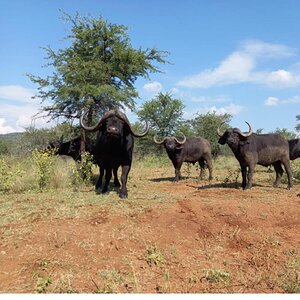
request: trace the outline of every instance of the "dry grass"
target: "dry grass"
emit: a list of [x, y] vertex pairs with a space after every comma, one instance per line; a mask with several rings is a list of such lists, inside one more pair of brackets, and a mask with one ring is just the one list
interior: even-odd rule
[[71, 178], [72, 165], [57, 162], [48, 188], [40, 193], [34, 181], [34, 167], [26, 160], [15, 163], [17, 168], [29, 170], [27, 176], [20, 178], [20, 188], [7, 194], [0, 195], [0, 228], [1, 232], [0, 269], [0, 292], [63, 293], [252, 293], [300, 293], [299, 222], [298, 218], [299, 202], [297, 195], [300, 189], [298, 182], [292, 192], [286, 191], [284, 182], [278, 189], [271, 188], [275, 172], [270, 173], [267, 168], [258, 167], [255, 173], [253, 190], [244, 192], [240, 188], [239, 167], [235, 159], [219, 158], [214, 161], [214, 178], [212, 182], [198, 180], [199, 170], [195, 166], [183, 167], [182, 174], [185, 179], [178, 183], [173, 183], [174, 171], [170, 162], [165, 158], [150, 157], [134, 162], [128, 183], [129, 197], [124, 201], [119, 199], [117, 192], [113, 187], [108, 195], [96, 195], [92, 184], [80, 185], [75, 192]]

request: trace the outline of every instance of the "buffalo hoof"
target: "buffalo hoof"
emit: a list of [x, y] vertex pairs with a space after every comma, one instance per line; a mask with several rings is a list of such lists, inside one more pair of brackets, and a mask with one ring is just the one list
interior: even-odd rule
[[127, 190], [126, 192], [122, 191], [119, 192], [119, 197], [122, 199], [126, 199], [128, 196]]
[[102, 194], [106, 194], [110, 192], [109, 191], [108, 187], [104, 187], [101, 192]]

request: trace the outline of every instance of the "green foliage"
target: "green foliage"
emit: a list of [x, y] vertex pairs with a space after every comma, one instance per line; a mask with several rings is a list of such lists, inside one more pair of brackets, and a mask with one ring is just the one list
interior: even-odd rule
[[41, 274], [38, 274], [38, 278], [37, 282], [36, 291], [38, 293], [44, 293], [48, 290], [47, 289], [52, 282], [52, 280], [50, 276], [43, 277]]
[[137, 148], [139, 152], [143, 152], [143, 154], [148, 154], [152, 153], [161, 154], [164, 152], [163, 146], [156, 145], [153, 141], [153, 137], [157, 134], [161, 136], [166, 136], [174, 134], [174, 132], [178, 130], [182, 120], [184, 106], [181, 100], [172, 98], [172, 96], [168, 93], [160, 93], [151, 100], [144, 102], [141, 108], [137, 113], [141, 120], [147, 120], [150, 125], [150, 129], [148, 134], [142, 139], [137, 139]]
[[[299, 133], [300, 133], [300, 123], [299, 123], [295, 126], [296, 131]], [[298, 122], [300, 122], [300, 115], [296, 115], [296, 119]]]
[[290, 139], [294, 139], [296, 136], [297, 135], [293, 132], [292, 132], [285, 128], [279, 129], [281, 128], [277, 128], [274, 133], [280, 134], [281, 135], [288, 140]]
[[223, 121], [225, 123], [222, 127], [222, 130], [229, 126], [229, 122], [231, 121], [232, 116], [228, 114], [218, 115], [214, 112], [209, 112], [205, 114], [200, 114], [194, 119], [190, 121], [195, 136], [200, 136], [210, 141], [212, 153], [214, 157], [215, 155], [223, 154], [226, 148], [218, 144], [218, 140], [219, 138], [217, 134], [217, 129]]
[[139, 76], [148, 77], [149, 72], [159, 72], [158, 68], [154, 66], [152, 62], [164, 63], [168, 62], [163, 58], [169, 53], [153, 49], [133, 49], [127, 31], [127, 27], [110, 23], [102, 18], [84, 17], [77, 15], [73, 17], [64, 12], [63, 19], [71, 24], [71, 33], [65, 39], [71, 42], [67, 48], [55, 51], [50, 47], [43, 48], [47, 54], [48, 66], [54, 69], [53, 74], [44, 78], [30, 74], [27, 75], [31, 81], [39, 86], [37, 95], [42, 101], [51, 100], [53, 104], [43, 107], [43, 111], [53, 118], [61, 117], [72, 118], [80, 118], [82, 108], [90, 104], [100, 114], [111, 108], [124, 107], [134, 108], [135, 104], [134, 100], [138, 95], [134, 83]]
[[81, 157], [81, 161], [72, 167], [72, 183], [74, 187], [76, 187], [83, 183], [83, 184], [87, 184], [90, 183], [93, 175], [92, 169], [93, 167], [93, 157], [89, 152], [85, 152]]
[[231, 276], [229, 272], [223, 270], [211, 269], [206, 269], [205, 272], [205, 279], [211, 282], [222, 282], [227, 281], [229, 280]]
[[44, 190], [47, 186], [49, 182], [51, 174], [53, 170], [54, 160], [55, 150], [53, 149], [42, 151], [36, 149], [32, 151], [32, 159], [38, 169], [38, 184], [40, 191]]
[[10, 151], [9, 150], [11, 146], [10, 144], [12, 143], [9, 142], [4, 140], [0, 140], [0, 155], [7, 154], [9, 154]]
[[17, 182], [17, 178], [20, 177], [24, 174], [24, 172], [18, 169], [12, 169], [12, 167], [8, 165], [5, 159], [1, 158], [0, 161], [0, 191], [4, 193], [7, 193], [13, 190], [13, 188], [16, 184]]
[[146, 250], [146, 261], [149, 266], [154, 266], [152, 265], [159, 266], [164, 262], [164, 258], [161, 252], [156, 245], [150, 245]]
[[143, 120], [148, 120], [152, 129], [157, 132], [163, 136], [171, 135], [178, 127], [182, 118], [184, 106], [181, 100], [172, 98], [172, 96], [168, 93], [159, 93], [156, 97], [149, 101], [144, 102], [140, 110], [139, 109], [138, 116]]

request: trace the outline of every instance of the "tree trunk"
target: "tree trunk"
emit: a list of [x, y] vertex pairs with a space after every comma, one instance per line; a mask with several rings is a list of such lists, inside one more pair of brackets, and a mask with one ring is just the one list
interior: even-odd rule
[[83, 156], [85, 153], [86, 138], [86, 134], [84, 129], [82, 127], [81, 132], [80, 138], [81, 136], [80, 144], [80, 148], [81, 160], [82, 162]]

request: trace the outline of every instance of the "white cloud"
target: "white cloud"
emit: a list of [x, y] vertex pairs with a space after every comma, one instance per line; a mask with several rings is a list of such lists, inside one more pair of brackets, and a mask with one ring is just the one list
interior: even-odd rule
[[148, 92], [156, 94], [157, 93], [161, 92], [163, 88], [161, 83], [160, 83], [156, 81], [150, 83], [148, 83], [143, 86], [143, 89]]
[[268, 97], [265, 101], [265, 105], [268, 106], [275, 106], [279, 104], [280, 100], [278, 98], [274, 97]]
[[30, 89], [17, 85], [6, 85], [4, 86], [0, 86], [0, 99], [11, 100], [19, 101], [24, 102], [31, 102], [35, 101], [31, 98], [34, 96], [34, 90]]
[[281, 100], [279, 98], [275, 97], [269, 97], [265, 100], [264, 104], [267, 106], [275, 106], [285, 104], [299, 104], [300, 102], [300, 96], [297, 96], [297, 95], [290, 98]]
[[6, 120], [4, 118], [0, 118], [0, 134], [5, 134], [13, 132], [17, 131], [12, 127], [8, 125], [6, 125]]
[[53, 126], [53, 122], [52, 124], [47, 123], [48, 119], [44, 118], [33, 119], [34, 115], [36, 115], [40, 108], [39, 99], [31, 99], [34, 95], [35, 90], [16, 85], [6, 85], [4, 86], [0, 86], [0, 99], [1, 103], [0, 116], [0, 133], [19, 132], [24, 131], [26, 127], [33, 125], [37, 127], [37, 128]]
[[245, 109], [245, 107], [231, 103], [227, 106], [217, 108], [216, 106], [201, 108], [202, 109], [198, 110], [198, 113], [203, 114], [210, 112], [211, 113], [215, 113], [218, 115], [222, 115], [227, 113], [231, 115], [236, 115], [238, 114]]
[[285, 57], [293, 55], [293, 50], [284, 45], [276, 44], [270, 44], [260, 41], [247, 41], [242, 43], [240, 48], [231, 54], [221, 62], [216, 68], [203, 70], [198, 75], [190, 76], [178, 82], [178, 86], [183, 86], [191, 88], [208, 88], [214, 86], [220, 86], [247, 82], [279, 87], [282, 86], [295, 86], [300, 84], [300, 76], [296, 74], [283, 69], [272, 71], [256, 71], [257, 65], [260, 59]]

